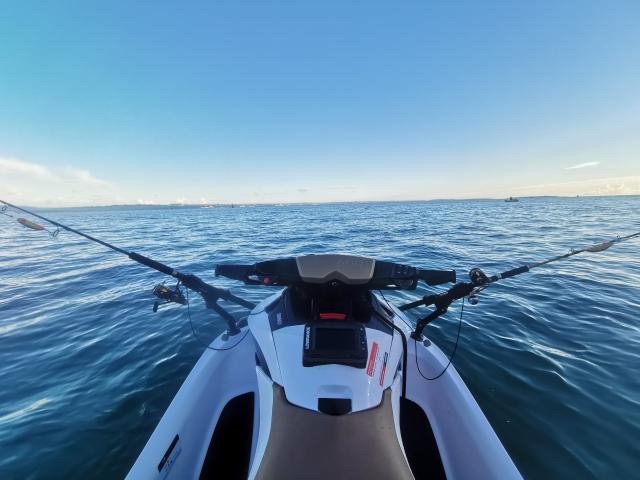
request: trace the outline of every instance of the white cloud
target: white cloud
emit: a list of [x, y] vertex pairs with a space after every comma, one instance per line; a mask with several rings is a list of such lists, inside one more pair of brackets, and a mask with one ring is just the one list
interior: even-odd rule
[[34, 176], [42, 178], [47, 177], [54, 177], [51, 171], [47, 168], [41, 165], [20, 160], [14, 158], [0, 157], [0, 173], [8, 175], [11, 174]]
[[109, 186], [108, 182], [95, 177], [90, 171], [69, 166], [54, 171], [42, 165], [13, 158], [5, 157], [0, 157], [0, 174], [52, 181], [60, 182], [62, 181], [94, 186]]
[[68, 206], [107, 203], [111, 203], [116, 189], [113, 185], [93, 175], [90, 171], [69, 166], [61, 167], [49, 167], [39, 164], [13, 158], [13, 157], [0, 157], [0, 198], [7, 197], [15, 202], [20, 202], [33, 205], [62, 206]]
[[640, 194], [640, 176], [627, 176], [621, 177], [598, 178], [575, 181], [544, 184], [522, 186], [514, 189], [523, 192], [524, 195], [617, 195], [621, 194], [628, 195], [635, 195]]
[[72, 167], [66, 167], [54, 172], [43, 165], [9, 157], [0, 157], [0, 174], [23, 178], [24, 179], [31, 178], [35, 180], [44, 180], [58, 182], [70, 182], [94, 186], [107, 186], [110, 184], [94, 176], [90, 171]]
[[70, 179], [85, 184], [95, 186], [107, 186], [110, 184], [103, 180], [97, 178], [87, 170], [77, 169], [72, 167], [68, 167], [64, 169], [64, 175]]
[[598, 161], [593, 161], [591, 162], [587, 162], [567, 167], [564, 169], [567, 170], [580, 169], [599, 165], [601, 163]]

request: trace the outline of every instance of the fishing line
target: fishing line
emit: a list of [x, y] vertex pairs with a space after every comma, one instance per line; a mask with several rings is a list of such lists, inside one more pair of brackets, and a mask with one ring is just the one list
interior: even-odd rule
[[3, 204], [1, 208], [0, 206], [0, 214], [2, 214], [8, 216], [12, 218], [14, 218], [12, 214], [6, 213], [8, 208], [9, 207], [5, 204], [4, 206]]
[[[447, 370], [452, 363], [453, 359], [455, 356], [459, 342], [461, 330], [464, 307], [465, 298], [463, 298], [462, 301], [457, 334], [455, 343], [451, 354], [449, 357], [448, 362], [444, 369], [436, 376], [431, 378], [424, 375], [421, 370], [416, 357], [416, 365], [417, 369], [421, 376], [427, 380], [432, 381], [439, 379]], [[414, 339], [414, 345], [418, 341]]]
[[[221, 299], [250, 309], [256, 307], [253, 303], [236, 296], [227, 290], [216, 287], [205, 282], [197, 276], [192, 274], [185, 274], [167, 265], [135, 252], [130, 252], [75, 229], [35, 213], [2, 200], [0, 202], [5, 205], [16, 210], [24, 212], [57, 227], [55, 231], [49, 231], [52, 237], [57, 236], [60, 228], [76, 234], [126, 256], [132, 260], [157, 271], [177, 279], [179, 283], [201, 295], [205, 302], [207, 308], [216, 312], [224, 319], [228, 326], [228, 334], [232, 336], [240, 332], [235, 318], [217, 302]], [[167, 303], [171, 302], [185, 304], [181, 293], [156, 284], [153, 294]], [[46, 230], [43, 226], [19, 217], [17, 221], [27, 228], [41, 231]], [[154, 311], [158, 309], [159, 303], [155, 304]]]
[[[38, 231], [44, 231], [48, 232], [51, 238], [56, 238], [59, 233], [59, 229], [57, 226], [55, 230], [50, 230], [35, 222], [20, 217], [16, 219], [23, 227]], [[16, 218], [15, 216], [6, 212], [11, 204], [3, 204], [0, 208], [0, 213], [11, 218]], [[12, 206], [12, 208], [18, 208], [13, 206]]]
[[199, 343], [206, 349], [216, 351], [225, 351], [230, 350], [236, 347], [244, 338], [248, 332], [248, 328], [245, 332], [241, 339], [232, 345], [228, 347], [224, 348], [216, 348], [212, 347], [207, 343], [200, 338], [196, 332], [192, 322], [192, 319], [190, 311], [189, 289], [185, 289], [186, 293], [187, 307], [187, 313], [190, 327], [192, 334], [198, 343]]
[[[416, 363], [417, 369], [421, 376], [427, 380], [431, 381], [436, 380], [442, 376], [447, 370], [452, 363], [456, 353], [459, 342], [461, 330], [464, 307], [465, 298], [463, 298], [460, 314], [459, 321], [458, 329], [456, 339], [451, 355], [449, 356], [447, 364], [443, 370], [436, 376], [432, 378], [425, 376], [420, 370], [417, 360], [417, 355], [416, 358]], [[387, 304], [389, 303], [384, 294], [380, 289], [378, 291]], [[416, 347], [417, 340], [414, 339], [414, 346]]]

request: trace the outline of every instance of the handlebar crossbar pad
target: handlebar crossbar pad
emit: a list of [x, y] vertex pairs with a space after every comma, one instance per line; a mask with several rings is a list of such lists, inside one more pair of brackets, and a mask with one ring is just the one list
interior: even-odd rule
[[217, 276], [223, 276], [231, 279], [245, 282], [249, 276], [255, 273], [255, 265], [221, 264], [216, 265], [215, 274]]
[[430, 270], [418, 269], [417, 274], [418, 278], [422, 280], [429, 285], [432, 286], [448, 283], [456, 283], [456, 274], [455, 270]]

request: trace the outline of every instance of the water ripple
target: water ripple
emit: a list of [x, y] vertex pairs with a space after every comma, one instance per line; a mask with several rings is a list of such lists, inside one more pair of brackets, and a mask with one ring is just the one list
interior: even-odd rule
[[[164, 277], [63, 231], [57, 241], [5, 222], [0, 230], [0, 383], [11, 388], [0, 389], [0, 477], [21, 479], [78, 478], [121, 478], [127, 471], [202, 350], [202, 343], [220, 331], [225, 323], [202, 308], [202, 301], [192, 298], [192, 319], [198, 338], [194, 338], [184, 309], [170, 308], [152, 314], [150, 288]], [[600, 254], [577, 257], [491, 287], [482, 294], [480, 306], [466, 308], [460, 346], [454, 363], [526, 478], [634, 478], [640, 470], [640, 323], [640, 259], [638, 242], [627, 242]], [[47, 211], [49, 215], [107, 241], [155, 257], [257, 301], [274, 292], [267, 288], [247, 288], [213, 275], [216, 262], [251, 262], [282, 256], [329, 252], [359, 254], [434, 268], [455, 268], [461, 273], [476, 265], [492, 273], [613, 236], [640, 230], [640, 197], [525, 200], [515, 204], [487, 200], [282, 206], [278, 207], [185, 209], [71, 209]], [[427, 333], [448, 353], [454, 344], [459, 311], [453, 308], [450, 314], [427, 328]], [[404, 302], [426, 290], [388, 293], [388, 297]]]

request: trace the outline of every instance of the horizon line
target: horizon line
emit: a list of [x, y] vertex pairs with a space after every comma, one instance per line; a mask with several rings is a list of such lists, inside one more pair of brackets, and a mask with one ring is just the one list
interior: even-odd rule
[[[226, 207], [241, 208], [249, 206], [276, 206], [350, 204], [381, 203], [409, 203], [451, 201], [503, 201], [510, 197], [470, 197], [466, 198], [449, 198], [415, 199], [396, 200], [392, 199], [380, 200], [348, 200], [328, 201], [278, 202], [237, 202], [221, 203], [217, 202], [195, 203], [130, 203], [63, 206], [49, 205], [38, 205], [22, 204], [23, 207], [33, 208], [56, 209], [89, 208], [144, 207], [148, 208], [159, 207], [190, 208], [196, 207], [201, 208], [205, 207], [215, 208]], [[560, 195], [532, 195], [512, 197], [518, 199], [557, 198], [631, 197], [635, 197], [640, 196], [640, 194], [609, 194]]]

